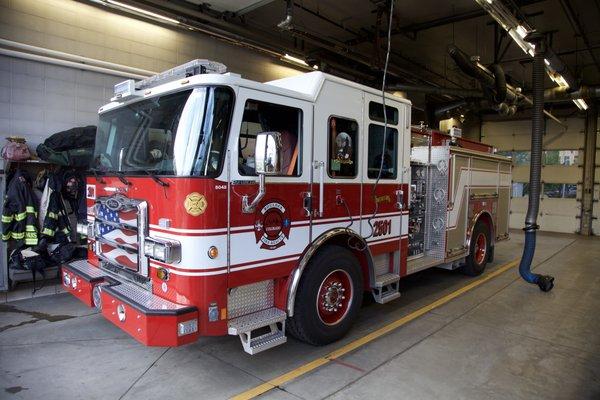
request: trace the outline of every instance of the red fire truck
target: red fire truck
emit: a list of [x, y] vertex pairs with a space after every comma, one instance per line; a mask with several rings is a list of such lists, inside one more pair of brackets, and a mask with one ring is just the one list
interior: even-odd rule
[[223, 64], [198, 59], [140, 82], [126, 81], [115, 86], [115, 96], [100, 111], [95, 154], [86, 189], [88, 220], [78, 225], [78, 232], [88, 236], [88, 257], [62, 266], [63, 285], [67, 290], [146, 346], [176, 346], [193, 342], [201, 336], [238, 335], [246, 352], [253, 354], [286, 342], [286, 332], [310, 344], [320, 345], [337, 340], [349, 330], [360, 309], [364, 292], [370, 292], [379, 304], [399, 298], [398, 282], [405, 276], [430, 267], [459, 268], [473, 276], [481, 273], [492, 256], [495, 243], [508, 237], [511, 165], [508, 159], [494, 155], [491, 147], [410, 125], [410, 101], [381, 92], [319, 71], [260, 84], [225, 71]]

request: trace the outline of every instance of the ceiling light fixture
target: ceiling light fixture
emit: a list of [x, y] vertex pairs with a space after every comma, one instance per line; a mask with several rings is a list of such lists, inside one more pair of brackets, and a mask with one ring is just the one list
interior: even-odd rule
[[308, 63], [302, 59], [290, 55], [286, 53], [282, 58], [283, 59], [290, 62], [297, 64], [298, 64], [305, 67], [309, 67]]
[[580, 110], [584, 111], [588, 109], [588, 104], [581, 98], [577, 99], [572, 100], [575, 104]]
[[118, 1], [112, 0], [106, 0], [107, 3], [138, 13], [147, 16], [155, 18], [172, 23], [177, 24], [181, 22], [173, 18], [168, 17], [140, 8], [124, 3]]

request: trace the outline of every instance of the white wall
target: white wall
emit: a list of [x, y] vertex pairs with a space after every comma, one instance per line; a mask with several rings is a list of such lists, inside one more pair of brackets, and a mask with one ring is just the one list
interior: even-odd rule
[[[580, 207], [582, 172], [584, 138], [585, 120], [581, 118], [570, 118], [565, 121], [567, 128], [547, 119], [546, 133], [543, 142], [543, 150], [579, 150], [579, 165], [567, 166], [554, 165], [542, 167], [542, 182], [549, 183], [567, 183], [578, 184], [577, 199], [549, 198], [542, 195], [540, 205], [540, 214], [537, 219], [541, 230], [572, 233], [578, 231], [580, 221], [577, 217], [580, 213]], [[520, 121], [484, 122], [482, 126], [482, 141], [496, 147], [499, 151], [530, 150], [531, 130], [531, 120]], [[528, 197], [513, 197], [511, 204], [510, 228], [519, 229], [523, 227], [528, 203]], [[529, 182], [529, 165], [513, 166], [513, 182]]]
[[22, 136], [26, 138], [32, 150], [50, 134], [77, 126], [97, 125], [97, 109], [109, 99], [113, 91], [113, 85], [123, 78], [15, 58], [0, 56], [0, 135], [5, 136], [13, 135]]

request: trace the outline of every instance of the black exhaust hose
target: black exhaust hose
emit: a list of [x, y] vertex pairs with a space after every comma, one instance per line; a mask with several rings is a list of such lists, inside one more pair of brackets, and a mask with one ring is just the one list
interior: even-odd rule
[[544, 78], [545, 72], [544, 61], [545, 45], [543, 35], [533, 32], [525, 38], [536, 46], [533, 64], [533, 104], [531, 150], [530, 177], [529, 198], [524, 230], [525, 234], [525, 240], [523, 252], [519, 267], [519, 273], [524, 280], [533, 284], [537, 284], [542, 291], [547, 292], [554, 287], [554, 277], [532, 273], [531, 266], [535, 251], [536, 243], [537, 219], [539, 207], [541, 184], [541, 173], [542, 143], [544, 128]]
[[492, 64], [492, 70], [494, 74], [495, 80], [495, 98], [494, 98], [497, 103], [503, 103], [507, 98], [507, 87], [506, 78], [504, 72], [502, 68], [499, 64]]

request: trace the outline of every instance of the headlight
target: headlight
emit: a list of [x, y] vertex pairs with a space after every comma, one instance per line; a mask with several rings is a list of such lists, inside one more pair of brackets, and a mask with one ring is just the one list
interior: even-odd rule
[[77, 223], [77, 227], [76, 229], [78, 234], [83, 236], [90, 237], [94, 237], [94, 233], [93, 235], [94, 229], [93, 230], [94, 225], [93, 222], [83, 221], [85, 222], [79, 222]]
[[179, 262], [181, 258], [181, 246], [179, 242], [173, 240], [169, 240], [150, 237], [146, 237], [144, 243], [144, 250], [145, 256], [165, 263], [172, 263]]

